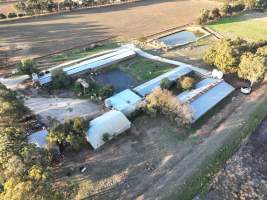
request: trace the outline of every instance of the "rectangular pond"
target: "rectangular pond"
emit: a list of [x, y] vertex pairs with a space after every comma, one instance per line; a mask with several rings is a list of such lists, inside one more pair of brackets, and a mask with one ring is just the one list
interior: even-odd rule
[[181, 31], [165, 36], [158, 39], [159, 41], [160, 42], [169, 47], [172, 47], [186, 44], [188, 43], [197, 41], [197, 40], [205, 35], [205, 33], [201, 31], [197, 31], [195, 32], [186, 30], [182, 30], [184, 31]]
[[113, 86], [116, 93], [120, 92], [126, 89], [134, 87], [137, 85], [138, 85], [138, 81], [132, 76], [129, 74], [124, 72], [119, 69], [113, 69], [99, 74], [94, 77], [95, 80], [98, 84], [103, 85], [111, 85]]

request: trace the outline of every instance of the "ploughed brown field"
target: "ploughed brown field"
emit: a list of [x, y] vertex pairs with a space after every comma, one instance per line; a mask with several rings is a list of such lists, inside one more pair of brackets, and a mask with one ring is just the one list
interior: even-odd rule
[[179, 0], [175, 1], [167, 0], [144, 0], [139, 2], [111, 7], [89, 9], [66, 13], [20, 20], [11, 22], [0, 22], [0, 43], [2, 50], [8, 51], [13, 60], [17, 60], [25, 56], [36, 57], [48, 54], [57, 51], [70, 48], [106, 38], [110, 36], [115, 36], [124, 39], [138, 38], [192, 22], [198, 17], [199, 11], [203, 8], [209, 9], [218, 6], [218, 2], [205, 0]]

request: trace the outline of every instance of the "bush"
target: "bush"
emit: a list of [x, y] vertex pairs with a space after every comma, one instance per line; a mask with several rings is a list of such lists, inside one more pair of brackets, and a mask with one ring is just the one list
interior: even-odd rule
[[5, 14], [1, 13], [0, 14], [0, 19], [6, 19], [7, 17]]
[[159, 88], [156, 88], [155, 90], [146, 97], [146, 103], [144, 107], [144, 108], [147, 112], [152, 114], [158, 112], [169, 117], [171, 120], [176, 122], [180, 125], [187, 125], [191, 123], [193, 119], [193, 115], [192, 108], [187, 104], [182, 104], [171, 92], [167, 90], [163, 90]]
[[167, 78], [165, 78], [161, 80], [160, 84], [160, 88], [163, 89], [170, 89], [172, 85], [172, 81]]
[[179, 82], [180, 87], [184, 90], [189, 90], [193, 88], [194, 86], [195, 81], [194, 78], [187, 76], [185, 76], [181, 78]]
[[112, 85], [106, 85], [108, 86], [104, 86], [100, 88], [98, 95], [100, 97], [103, 99], [104, 98], [110, 97], [114, 92], [114, 89]]
[[8, 13], [8, 18], [13, 18], [17, 17], [17, 14], [15, 13]]
[[22, 17], [26, 15], [22, 13], [20, 13], [19, 12], [18, 17]]
[[222, 12], [224, 16], [231, 15], [232, 15], [233, 10], [232, 12], [232, 6], [230, 4], [226, 3], [226, 5], [225, 3], [221, 9], [221, 13]]
[[36, 66], [35, 62], [31, 59], [25, 58], [27, 59], [22, 59], [18, 65], [17, 67], [18, 71], [23, 73], [24, 74], [31, 76], [33, 72], [34, 73], [38, 73], [39, 71]]
[[107, 142], [111, 139], [111, 135], [108, 133], [104, 133], [102, 137], [103, 142]]
[[256, 54], [267, 58], [267, 45], [259, 48], [258, 47]]
[[219, 8], [214, 8], [211, 12], [211, 18], [213, 19], [217, 19], [221, 17], [220, 11]]
[[235, 12], [240, 12], [244, 10], [245, 8], [245, 4], [244, 4], [240, 2], [236, 3], [232, 6], [232, 11]]
[[210, 14], [210, 11], [205, 9], [201, 10], [201, 11], [200, 15], [197, 20], [198, 22], [198, 24], [206, 24], [208, 22]]
[[61, 69], [57, 69], [52, 71], [52, 87], [55, 89], [64, 89], [70, 87], [72, 83], [72, 79], [68, 76], [66, 72], [65, 72]]

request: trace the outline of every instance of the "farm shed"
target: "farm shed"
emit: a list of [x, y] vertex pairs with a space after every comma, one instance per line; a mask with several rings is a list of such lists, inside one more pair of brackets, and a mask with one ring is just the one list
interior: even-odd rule
[[[89, 59], [65, 68], [62, 70], [64, 71], [69, 75], [73, 75], [77, 74], [82, 73], [89, 70], [97, 70], [108, 66], [117, 63], [135, 56], [136, 55], [135, 51], [132, 50], [127, 47], [122, 47], [115, 50], [113, 52], [109, 53]], [[39, 77], [39, 82], [41, 85], [46, 84], [52, 81], [52, 75], [53, 74], [49, 73], [43, 76]]]
[[45, 129], [46, 130], [42, 130], [35, 132], [28, 136], [28, 142], [36, 145], [37, 147], [42, 148], [46, 148], [47, 146], [47, 140], [46, 140], [48, 135], [48, 131]]
[[172, 81], [173, 81], [180, 78], [180, 77], [190, 73], [193, 70], [188, 67], [184, 66], [180, 66], [155, 78], [149, 81], [134, 88], [133, 90], [139, 94], [144, 97], [145, 96], [153, 91], [155, 88], [160, 86], [160, 83], [162, 79], [167, 78]]
[[87, 132], [86, 137], [87, 141], [91, 144], [94, 149], [96, 149], [103, 145], [105, 142], [103, 139], [103, 135], [106, 134], [110, 134], [108, 135], [112, 138], [122, 133], [131, 127], [131, 123], [122, 112], [118, 111], [112, 110], [98, 117], [91, 121], [90, 120], [89, 128]]
[[178, 95], [177, 97], [181, 102], [186, 103], [184, 102], [190, 103], [191, 106], [194, 111], [194, 121], [198, 120], [201, 117], [220, 102], [229, 95], [235, 90], [232, 86], [224, 81], [219, 79], [208, 78], [201, 81], [196, 84], [195, 89], [188, 91], [186, 91]]
[[137, 110], [142, 100], [140, 96], [139, 96], [129, 89], [127, 89], [123, 91], [119, 93], [118, 93], [111, 97], [105, 100], [105, 106], [109, 108], [112, 108], [121, 112], [126, 115], [130, 115], [132, 113]]

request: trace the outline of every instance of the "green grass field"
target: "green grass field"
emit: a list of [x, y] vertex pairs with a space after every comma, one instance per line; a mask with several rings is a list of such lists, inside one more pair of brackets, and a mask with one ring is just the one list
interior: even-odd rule
[[207, 26], [210, 28], [223, 34], [223, 35], [231, 37], [232, 36], [237, 36], [245, 39], [258, 41], [256, 40], [267, 40], [267, 14], [261, 13], [245, 13], [247, 14], [236, 15], [238, 16], [227, 17], [209, 25]]

